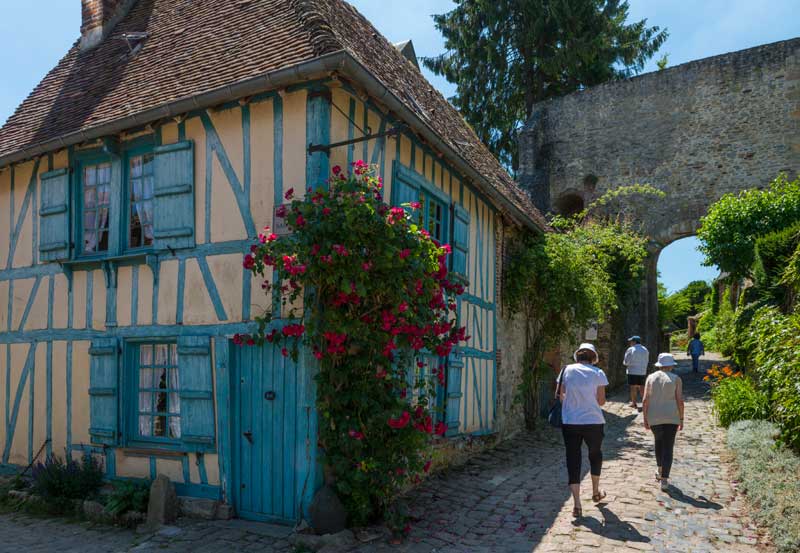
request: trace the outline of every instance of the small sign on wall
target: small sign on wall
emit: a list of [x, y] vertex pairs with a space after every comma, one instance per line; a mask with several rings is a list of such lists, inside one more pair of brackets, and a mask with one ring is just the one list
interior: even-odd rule
[[272, 226], [272, 232], [279, 236], [286, 236], [292, 234], [285, 217], [280, 217], [277, 215], [278, 209], [283, 208], [284, 213], [288, 213], [291, 204], [282, 204], [274, 208]]
[[598, 331], [597, 324], [593, 323], [586, 329], [585, 334], [585, 339], [590, 341], [597, 340], [598, 336]]

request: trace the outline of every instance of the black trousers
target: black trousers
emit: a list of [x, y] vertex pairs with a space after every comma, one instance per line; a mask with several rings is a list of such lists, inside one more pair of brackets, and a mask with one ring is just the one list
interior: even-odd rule
[[669, 478], [671, 467], [673, 463], [673, 453], [676, 436], [678, 429], [678, 425], [672, 424], [652, 425], [651, 427], [655, 440], [655, 453], [657, 465], [661, 470], [661, 476], [664, 478]]
[[602, 463], [602, 443], [604, 435], [604, 424], [597, 424], [577, 425], [563, 424], [562, 430], [566, 451], [566, 462], [569, 480], [569, 484], [579, 484], [581, 479], [582, 447], [583, 442], [587, 443], [591, 474], [598, 477], [601, 473]]

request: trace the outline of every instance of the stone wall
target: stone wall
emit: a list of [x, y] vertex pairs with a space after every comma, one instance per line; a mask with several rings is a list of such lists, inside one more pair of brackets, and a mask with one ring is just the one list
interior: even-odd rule
[[622, 333], [641, 333], [653, 352], [657, 347], [656, 260], [661, 249], [676, 239], [694, 234], [709, 205], [726, 193], [766, 185], [781, 171], [793, 176], [800, 171], [800, 37], [688, 63], [621, 81], [613, 82], [539, 104], [520, 136], [520, 181], [543, 211], [573, 212], [582, 208], [611, 188], [638, 183], [652, 184], [668, 194], [663, 201], [638, 201], [627, 209], [653, 239], [646, 281], [638, 298], [622, 316]]

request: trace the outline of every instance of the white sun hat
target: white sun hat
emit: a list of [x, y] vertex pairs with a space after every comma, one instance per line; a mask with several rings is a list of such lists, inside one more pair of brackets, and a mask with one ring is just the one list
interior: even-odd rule
[[677, 365], [677, 363], [674, 358], [672, 354], [668, 353], [660, 353], [658, 357], [658, 361], [654, 365], [657, 367], [669, 367]]
[[593, 363], [597, 363], [599, 360], [599, 356], [596, 349], [594, 345], [590, 343], [582, 343], [574, 353], [572, 358], [577, 362], [577, 354], [579, 351], [586, 350], [591, 351], [594, 355], [594, 359]]

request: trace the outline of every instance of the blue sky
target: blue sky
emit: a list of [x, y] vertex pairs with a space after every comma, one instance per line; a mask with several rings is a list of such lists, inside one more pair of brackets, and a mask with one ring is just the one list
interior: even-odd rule
[[[630, 0], [631, 19], [647, 18], [650, 24], [668, 28], [670, 37], [660, 52], [669, 54], [669, 65], [795, 37], [800, 35], [800, 20], [797, 16], [798, 0], [771, 0], [767, 2], [747, 0]], [[80, 0], [38, 0], [34, 2], [4, 2], [0, 22], [0, 121], [4, 121], [47, 72], [67, 50], [80, 33]], [[354, 5], [392, 41], [413, 39], [418, 56], [440, 54], [442, 40], [429, 15], [449, 10], [455, 4], [448, 0], [350, 0]], [[662, 253], [659, 264], [662, 280], [670, 291], [679, 289], [692, 280], [713, 278], [717, 272], [712, 268], [701, 267], [702, 256], [696, 250], [697, 241], [692, 238], [675, 242]], [[446, 95], [451, 95], [454, 87], [442, 79], [428, 74], [428, 78]], [[652, 61], [648, 70], [655, 69]]]

